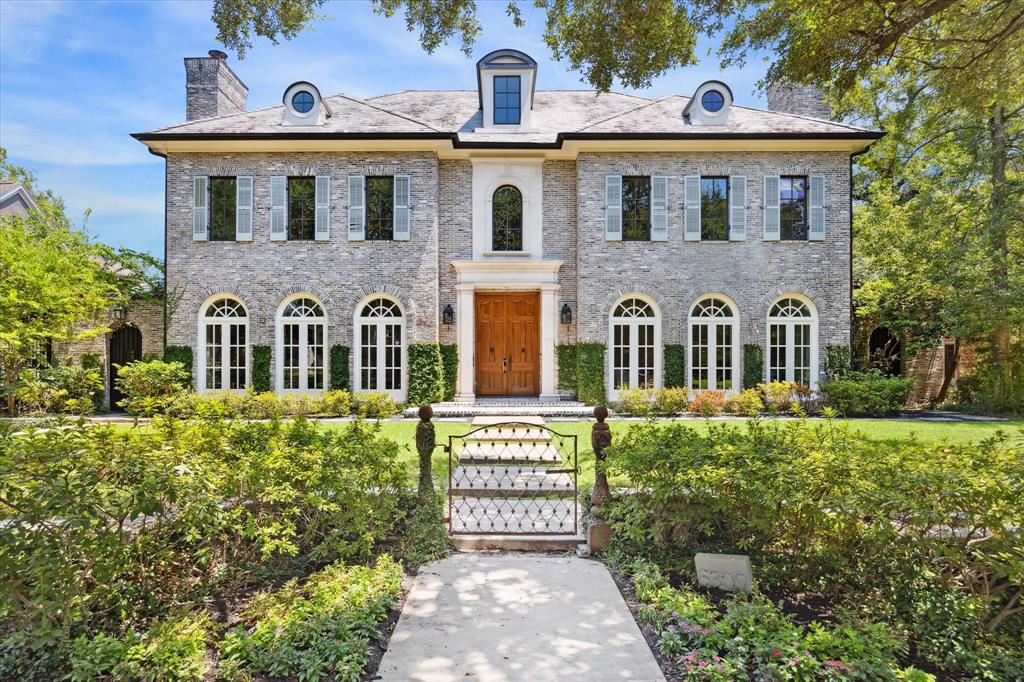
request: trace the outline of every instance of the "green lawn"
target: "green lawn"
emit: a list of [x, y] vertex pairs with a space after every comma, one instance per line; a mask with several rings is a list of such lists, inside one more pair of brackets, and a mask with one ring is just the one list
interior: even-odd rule
[[[1006, 422], [958, 422], [952, 423], [870, 419], [853, 420], [835, 420], [839, 423], [848, 423], [852, 429], [861, 433], [869, 440], [881, 442], [914, 437], [922, 441], [960, 443], [980, 440], [1002, 432], [1024, 440], [1024, 418]], [[593, 454], [590, 444], [591, 421], [551, 422], [547, 426], [561, 434], [578, 436], [578, 464], [581, 468], [579, 486], [592, 484], [594, 475]], [[418, 459], [414, 442], [417, 420], [381, 421], [382, 434], [404, 445], [403, 457], [412, 473], [416, 471]], [[468, 420], [463, 422], [435, 421], [438, 446], [447, 444], [449, 436], [460, 436], [471, 429]], [[433, 457], [434, 475], [439, 480], [444, 480], [448, 474], [448, 455], [439, 446]], [[638, 423], [634, 421], [609, 421], [614, 436], [624, 433]], [[684, 419], [696, 429], [706, 429], [707, 422], [702, 419]], [[738, 419], [720, 422], [736, 428], [742, 428], [747, 421]], [[343, 428], [345, 422], [329, 422], [321, 424], [325, 428]], [[824, 420], [810, 419], [811, 423]]]

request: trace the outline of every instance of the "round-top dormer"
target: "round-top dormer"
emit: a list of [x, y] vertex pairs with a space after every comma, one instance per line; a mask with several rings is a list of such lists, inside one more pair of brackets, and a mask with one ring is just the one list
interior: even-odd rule
[[733, 102], [733, 96], [730, 88], [723, 81], [711, 80], [700, 85], [683, 110], [683, 116], [691, 125], [722, 125], [728, 122], [730, 108]]
[[537, 63], [528, 55], [515, 49], [501, 49], [490, 52], [477, 62], [478, 93], [484, 131], [493, 132], [519, 132], [529, 129], [536, 82]]
[[299, 81], [289, 86], [284, 93], [282, 100], [284, 107], [282, 125], [301, 126], [309, 126], [320, 125], [323, 113], [322, 99], [318, 89], [313, 84], [306, 81]]

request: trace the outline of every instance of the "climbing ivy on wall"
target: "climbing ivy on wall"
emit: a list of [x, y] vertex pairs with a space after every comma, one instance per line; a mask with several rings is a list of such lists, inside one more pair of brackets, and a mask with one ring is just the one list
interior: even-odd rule
[[605, 374], [604, 370], [606, 345], [602, 343], [578, 343], [576, 347], [576, 368], [577, 396], [579, 400], [587, 404], [602, 404], [606, 402], [606, 397], [604, 381]]
[[413, 343], [408, 345], [409, 384], [407, 402], [413, 405], [421, 405], [440, 401], [445, 393], [444, 368], [439, 344], [431, 343]]
[[193, 352], [191, 347], [187, 346], [171, 345], [164, 348], [164, 362], [180, 362], [188, 373], [188, 385], [192, 385]]
[[251, 350], [252, 354], [252, 374], [251, 381], [253, 390], [258, 393], [266, 392], [270, 391], [271, 383], [271, 347], [264, 345], [254, 345]]
[[577, 344], [563, 344], [557, 346], [556, 350], [558, 366], [558, 389], [576, 394], [578, 389], [577, 376]]
[[330, 347], [329, 361], [330, 387], [335, 390], [348, 390], [350, 386], [349, 364], [350, 350], [347, 346], [337, 344]]
[[451, 400], [454, 396], [456, 392], [456, 388], [458, 365], [458, 353], [457, 346], [453, 344], [441, 344], [440, 349], [443, 367], [444, 387], [443, 400]]
[[664, 361], [665, 365], [664, 382], [664, 386], [669, 388], [686, 387], [685, 366], [685, 349], [683, 345], [677, 344], [666, 344], [664, 347]]
[[743, 347], [743, 388], [753, 388], [762, 382], [763, 372], [763, 352], [761, 346], [757, 344], [745, 344]]

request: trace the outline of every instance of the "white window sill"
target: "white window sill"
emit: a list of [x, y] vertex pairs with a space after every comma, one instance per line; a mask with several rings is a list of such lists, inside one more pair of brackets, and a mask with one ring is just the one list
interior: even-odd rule
[[528, 258], [531, 256], [531, 252], [527, 251], [485, 251], [482, 255], [487, 258], [500, 258], [504, 257], [517, 258]]

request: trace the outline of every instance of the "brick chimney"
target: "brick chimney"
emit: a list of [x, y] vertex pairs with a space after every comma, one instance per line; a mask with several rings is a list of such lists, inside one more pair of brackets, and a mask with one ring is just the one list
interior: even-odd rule
[[226, 63], [227, 55], [220, 50], [210, 50], [208, 57], [188, 57], [184, 59], [186, 74], [186, 120], [226, 115], [245, 111], [248, 88], [237, 76]]
[[822, 92], [816, 87], [812, 85], [804, 85], [787, 82], [772, 82], [767, 89], [768, 108], [773, 111], [801, 115], [816, 118], [830, 120], [831, 116], [830, 108], [825, 102]]

